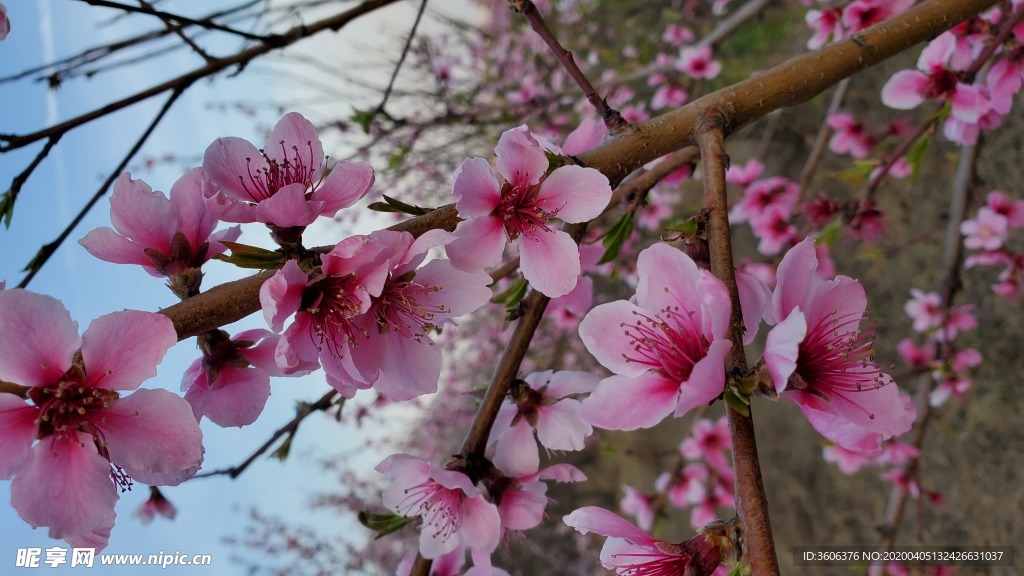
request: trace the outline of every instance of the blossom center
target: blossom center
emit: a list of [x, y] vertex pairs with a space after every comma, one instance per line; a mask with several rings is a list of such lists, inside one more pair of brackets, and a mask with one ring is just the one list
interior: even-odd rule
[[842, 396], [848, 393], [873, 390], [886, 385], [881, 371], [874, 362], [873, 351], [874, 329], [862, 331], [857, 328], [861, 318], [861, 313], [852, 313], [841, 316], [834, 311], [823, 317], [809, 332], [799, 347], [797, 367], [791, 382], [796, 388], [803, 389], [829, 400], [834, 396]]
[[[433, 321], [436, 314], [450, 311], [444, 304], [429, 304], [429, 295], [441, 291], [441, 287], [414, 282], [414, 271], [399, 277], [388, 280], [379, 298], [375, 299], [371, 312], [376, 320], [380, 333], [396, 332], [402, 336], [422, 343], [427, 333], [437, 328]], [[427, 338], [428, 345], [434, 344]]]
[[320, 351], [325, 345], [332, 357], [340, 357], [347, 343], [355, 344], [355, 333], [357, 329], [350, 319], [362, 312], [362, 304], [355, 292], [359, 284], [354, 274], [323, 276], [311, 282], [304, 293], [301, 309], [310, 314], [310, 338]]
[[445, 541], [459, 530], [463, 521], [463, 506], [465, 499], [465, 494], [462, 490], [446, 488], [433, 480], [429, 480], [421, 484], [405, 490], [406, 497], [396, 505], [396, 511], [404, 515], [418, 515], [422, 517], [424, 522], [423, 529], [434, 530], [433, 537]]
[[[307, 141], [305, 150], [300, 150], [299, 146], [292, 146], [290, 153], [282, 139], [280, 143], [282, 161], [270, 156], [263, 148], [259, 151], [265, 163], [262, 167], [253, 167], [253, 158], [246, 157], [247, 175], [238, 175], [243, 188], [255, 203], [268, 199], [283, 187], [293, 184], [303, 184], [312, 192], [321, 184], [325, 173], [326, 157], [322, 166], [313, 166], [314, 155], [311, 141]], [[318, 170], [320, 175], [316, 177]]]
[[613, 554], [612, 558], [619, 560], [636, 558], [635, 562], [619, 572], [620, 576], [681, 576], [689, 563], [689, 557], [684, 555], [678, 547], [667, 542], [657, 542], [654, 550], [648, 553], [627, 553]]
[[620, 327], [625, 329], [632, 352], [623, 355], [627, 362], [635, 362], [647, 366], [669, 379], [679, 382], [687, 381], [696, 363], [706, 355], [710, 344], [703, 335], [699, 324], [694, 317], [694, 313], [676, 306], [664, 308], [652, 318], [640, 312], [632, 312], [638, 319], [632, 324], [621, 323]]
[[79, 431], [95, 435], [100, 431], [93, 421], [95, 411], [112, 406], [119, 398], [119, 392], [85, 385], [81, 382], [62, 379], [58, 384], [49, 386], [33, 387], [27, 394], [40, 411], [35, 423], [39, 426], [38, 438], [54, 436], [60, 439], [69, 438], [76, 439], [75, 434]]
[[507, 236], [510, 241], [517, 239], [521, 234], [529, 238], [534, 238], [538, 229], [548, 233], [553, 231], [549, 225], [550, 219], [556, 216], [562, 207], [550, 209], [545, 200], [539, 198], [540, 184], [530, 185], [525, 183], [521, 184], [513, 184], [505, 181], [500, 191], [501, 198], [497, 207], [492, 211], [491, 215], [501, 219]]

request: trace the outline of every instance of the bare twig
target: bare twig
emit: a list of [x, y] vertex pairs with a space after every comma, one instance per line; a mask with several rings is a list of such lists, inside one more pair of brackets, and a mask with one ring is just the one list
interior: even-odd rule
[[613, 137], [636, 129], [624, 119], [618, 111], [610, 107], [605, 99], [599, 96], [593, 86], [576, 64], [571, 53], [563, 47], [548, 27], [542, 16], [531, 0], [509, 0], [510, 5], [528, 20], [531, 26], [552, 50], [556, 58], [583, 92], [586, 98], [604, 121]]
[[[163, 15], [161, 13], [157, 15], [164, 23], [167, 28], [182, 39], [182, 41], [207, 62], [209, 62], [214, 59], [208, 54], [189, 37], [182, 29], [181, 25], [173, 19]], [[141, 6], [150, 10], [156, 12], [151, 4], [145, 0], [138, 0]]]
[[209, 20], [197, 20], [162, 11], [156, 10], [146, 4], [140, 7], [104, 0], [79, 0], [93, 6], [111, 8], [129, 12], [133, 12], [155, 16], [165, 21], [169, 19], [184, 24], [188, 24], [225, 32], [240, 36], [247, 39], [263, 42], [274, 42], [273, 38], [258, 35], [238, 30], [218, 24]]
[[105, 195], [109, 186], [113, 183], [142, 147], [162, 120], [166, 114], [189, 85], [185, 85], [174, 90], [146, 129], [133, 146], [124, 157], [121, 162], [111, 173], [97, 191], [55, 240], [43, 246], [24, 269], [27, 273], [26, 277], [19, 283], [18, 288], [25, 288], [39, 271], [98, 201]]
[[233, 479], [238, 477], [242, 473], [260, 456], [272, 447], [278, 439], [286, 435], [290, 437], [296, 433], [299, 426], [305, 418], [314, 413], [327, 410], [333, 406], [338, 395], [338, 391], [332, 390], [323, 395], [320, 399], [313, 403], [302, 402], [297, 406], [295, 417], [273, 433], [267, 441], [253, 452], [246, 460], [233, 467], [215, 470], [196, 474], [193, 479], [210, 477], [222, 475], [226, 475]]
[[[947, 317], [952, 306], [954, 298], [960, 286], [959, 276], [962, 263], [963, 247], [960, 226], [966, 216], [967, 205], [978, 155], [978, 146], [966, 146], [961, 149], [953, 190], [951, 196], [943, 260], [943, 278], [941, 286], [941, 304]], [[919, 449], [919, 457], [909, 460], [903, 472], [913, 479], [920, 473], [920, 451], [927, 436], [928, 426], [934, 413], [929, 400], [935, 380], [931, 375], [924, 375], [919, 380], [916, 395], [917, 419], [912, 444]], [[893, 548], [906, 509], [908, 493], [897, 486], [892, 486], [883, 524], [880, 545], [889, 550]], [[948, 341], [941, 346], [938, 357], [944, 361], [948, 360], [951, 352]], [[880, 565], [872, 565], [869, 572], [873, 576], [881, 576], [885, 568]]]
[[41, 162], [48, 154], [53, 147], [60, 139], [60, 135], [54, 135], [49, 138], [47, 142], [26, 169], [24, 170], [13, 179], [10, 187], [7, 192], [0, 197], [0, 218], [4, 219], [5, 226], [9, 227], [15, 203], [23, 185]]
[[800, 198], [806, 200], [811, 182], [826, 148], [832, 131], [827, 122], [827, 118], [838, 112], [842, 106], [851, 80], [847, 78], [838, 83], [826, 113], [826, 121], [822, 123], [800, 177]]
[[424, 13], [428, 0], [422, 0], [411, 30], [387, 86], [384, 91], [381, 102], [376, 109], [376, 113], [384, 113], [385, 106], [389, 98], [400, 70], [409, 52], [419, 24]]
[[[748, 371], [743, 345], [743, 323], [733, 263], [725, 176], [728, 160], [724, 146], [726, 128], [725, 117], [715, 107], [707, 110], [698, 127], [696, 136], [700, 150], [704, 180], [704, 200], [708, 215], [707, 231], [712, 273], [724, 283], [728, 290], [733, 305], [728, 335], [733, 344], [724, 367], [727, 373], [737, 370], [742, 373]], [[744, 555], [754, 574], [761, 576], [776, 576], [780, 574], [773, 541], [766, 496], [760, 470], [752, 416], [746, 416], [727, 405], [727, 415], [733, 446], [733, 454], [736, 477], [736, 505], [739, 517], [744, 525]]]

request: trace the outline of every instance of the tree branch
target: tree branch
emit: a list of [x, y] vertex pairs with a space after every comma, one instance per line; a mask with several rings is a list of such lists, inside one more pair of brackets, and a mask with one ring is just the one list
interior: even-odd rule
[[[726, 361], [725, 369], [727, 374], [737, 371], [744, 374], [748, 368], [743, 346], [743, 323], [733, 263], [725, 176], [728, 160], [724, 145], [725, 129], [725, 118], [716, 108], [706, 110], [699, 123], [696, 136], [700, 150], [704, 180], [704, 201], [708, 214], [707, 232], [712, 273], [724, 283], [730, 295], [732, 311], [728, 334], [732, 347]], [[773, 541], [766, 496], [760, 470], [752, 417], [745, 416], [727, 405], [727, 415], [733, 446], [733, 456], [736, 475], [736, 504], [738, 515], [744, 526], [744, 555], [754, 574], [761, 576], [776, 576], [780, 574]]]
[[196, 20], [175, 14], [153, 9], [148, 3], [140, 7], [104, 0], [79, 0], [93, 6], [117, 9], [126, 12], [134, 12], [158, 17], [163, 21], [172, 20], [184, 24], [194, 25], [213, 30], [221, 31], [240, 36], [247, 39], [263, 42], [271, 42], [272, 38], [262, 36], [238, 30], [215, 23], [209, 20]]

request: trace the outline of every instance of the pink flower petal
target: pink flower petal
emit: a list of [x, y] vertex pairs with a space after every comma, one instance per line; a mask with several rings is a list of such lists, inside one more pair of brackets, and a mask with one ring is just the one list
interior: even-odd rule
[[785, 397], [796, 402], [814, 429], [824, 437], [835, 444], [853, 452], [864, 455], [870, 455], [879, 454], [881, 447], [882, 435], [865, 429], [849, 421], [827, 412], [814, 409], [811, 404], [803, 403], [800, 399], [809, 397], [809, 394], [795, 392]]
[[500, 202], [499, 184], [492, 173], [489, 164], [485, 159], [477, 157], [464, 160], [455, 173], [453, 179], [453, 193], [456, 199], [456, 204], [460, 217], [467, 219], [481, 218], [490, 215]]
[[626, 334], [623, 326], [634, 324], [641, 310], [635, 305], [626, 301], [613, 301], [613, 302], [596, 306], [581, 321], [579, 329], [580, 336], [587, 350], [605, 367], [617, 374], [634, 377], [639, 376], [647, 371], [646, 367], [636, 362], [630, 362], [624, 356], [625, 352], [631, 350], [632, 338]]
[[220, 190], [207, 189], [204, 193], [204, 202], [207, 209], [219, 219], [226, 222], [245, 223], [256, 222], [256, 205], [232, 199]]
[[940, 71], [945, 68], [956, 47], [957, 39], [953, 33], [947, 31], [941, 34], [927, 44], [920, 54], [917, 64], [917, 68], [926, 73], [930, 73]]
[[881, 94], [882, 101], [886, 106], [896, 109], [907, 110], [915, 108], [925, 100], [923, 94], [928, 82], [928, 77], [920, 72], [913, 70], [901, 70], [893, 75], [883, 87]]
[[790, 377], [796, 369], [800, 343], [805, 339], [808, 328], [803, 314], [798, 308], [794, 308], [787, 318], [776, 326], [768, 333], [763, 359], [768, 370], [773, 379], [774, 385], [777, 393], [781, 394], [786, 388]]
[[105, 420], [104, 435], [111, 461], [121, 466], [133, 478], [149, 485], [177, 485], [195, 475], [203, 461], [202, 433], [189, 405], [181, 398], [165, 390], [141, 389], [119, 400], [112, 406], [101, 411]]
[[323, 163], [324, 155], [322, 144], [312, 123], [299, 113], [290, 112], [280, 119], [267, 139], [266, 151], [267, 155], [278, 160], [279, 164], [289, 161], [295, 164], [294, 160], [297, 155], [304, 166], [319, 170]]
[[541, 407], [538, 411], [537, 434], [541, 444], [550, 449], [557, 450], [583, 450], [585, 438], [592, 434], [593, 430], [591, 425], [584, 421], [581, 410], [581, 405], [578, 400], [564, 399], [549, 406]]
[[436, 258], [417, 270], [415, 281], [426, 285], [440, 287], [439, 291], [429, 293], [416, 300], [421, 306], [429, 307], [444, 304], [446, 312], [435, 314], [435, 324], [473, 312], [486, 304], [492, 296], [492, 291], [488, 286], [492, 281], [490, 275], [484, 272], [470, 273], [459, 271], [452, 267], [451, 262]]
[[81, 344], [77, 325], [61, 302], [54, 298], [20, 289], [0, 290], [0, 357], [0, 380], [31, 386], [56, 383], [71, 365], [73, 356]]
[[691, 258], [681, 251], [666, 244], [658, 243], [642, 251], [637, 258], [637, 270], [638, 280], [635, 299], [638, 306], [644, 310], [657, 312], [667, 307], [681, 306], [691, 313], [701, 310], [701, 296], [696, 286], [702, 274]]
[[237, 368], [223, 365], [218, 374], [217, 379], [212, 387], [208, 384], [205, 370], [200, 370], [195, 382], [185, 394], [184, 398], [191, 406], [195, 414], [205, 416], [220, 427], [243, 427], [256, 421], [262, 412], [271, 393], [270, 377], [264, 370], [256, 368]]
[[320, 210], [320, 216], [333, 217], [339, 210], [350, 207], [366, 195], [374, 184], [375, 176], [373, 169], [369, 164], [362, 162], [341, 161], [336, 164], [326, 179], [312, 195], [311, 200], [324, 203]]
[[577, 245], [567, 233], [560, 231], [549, 233], [539, 231], [535, 237], [523, 237], [520, 246], [520, 267], [524, 276], [534, 289], [551, 298], [562, 296], [572, 291], [581, 273], [580, 259]]
[[117, 231], [147, 248], [153, 248], [165, 253], [169, 253], [170, 243], [177, 227], [177, 217], [169, 200], [161, 193], [153, 191], [143, 180], [132, 180], [127, 171], [116, 180], [110, 201], [111, 207], [110, 215], [112, 224]]
[[209, 236], [208, 241], [209, 244], [207, 254], [208, 258], [214, 255], [226, 252], [227, 248], [221, 241], [236, 242], [241, 234], [241, 229], [238, 225], [216, 232]]
[[282, 330], [285, 320], [297, 311], [301, 304], [302, 296], [309, 279], [294, 260], [288, 260], [285, 265], [261, 286], [260, 293], [260, 301], [265, 319], [273, 331], [278, 332]]
[[165, 315], [139, 311], [122, 311], [108, 314], [95, 319], [82, 337], [82, 350], [88, 385], [111, 390], [132, 390], [157, 374], [156, 368], [166, 353], [178, 340], [172, 321]]
[[213, 186], [201, 168], [193, 168], [175, 182], [170, 191], [170, 202], [177, 216], [178, 230], [184, 234], [188, 240], [192, 249], [197, 250], [201, 244], [206, 242], [217, 225], [219, 219], [207, 209], [205, 203], [205, 193], [211, 190]]
[[548, 502], [548, 498], [545, 494], [547, 486], [542, 483], [536, 482], [538, 490], [507, 490], [503, 492], [499, 508], [499, 512], [502, 527], [508, 530], [527, 530], [535, 527], [540, 524], [544, 516], [544, 510]]
[[592, 532], [608, 537], [622, 539], [641, 546], [652, 546], [656, 541], [631, 523], [615, 514], [602, 508], [591, 506], [587, 506], [576, 510], [563, 518], [564, 523], [585, 535]]
[[562, 463], [549, 466], [530, 476], [522, 480], [528, 481], [533, 479], [540, 480], [552, 480], [561, 483], [586, 481], [587, 477], [578, 469], [574, 466]]
[[457, 238], [446, 247], [446, 252], [452, 264], [456, 269], [466, 272], [479, 272], [500, 262], [507, 240], [502, 221], [497, 218], [487, 216], [481, 218], [463, 221], [458, 224], [454, 233]]
[[640, 428], [649, 428], [657, 424], [674, 411], [678, 400], [680, 383], [669, 380], [659, 374], [651, 372], [636, 377], [614, 376], [602, 380], [595, 391], [586, 399], [582, 401], [583, 416], [592, 425], [601, 428], [613, 430], [634, 430]]
[[[404, 401], [426, 394], [436, 392], [441, 371], [442, 357], [441, 350], [426, 338], [421, 342], [402, 336], [395, 331], [388, 335], [381, 335], [380, 338], [386, 338], [388, 342], [388, 357], [380, 366], [380, 373], [373, 385], [375, 389], [390, 399]], [[362, 346], [353, 352], [357, 355], [362, 354]]]
[[558, 218], [569, 223], [585, 222], [597, 217], [609, 203], [612, 191], [607, 177], [595, 169], [572, 165], [566, 165], [555, 170], [542, 182], [537, 199], [542, 202], [541, 207], [546, 211], [555, 211]]
[[48, 526], [50, 538], [67, 538], [88, 533], [103, 525], [118, 499], [117, 492], [111, 479], [109, 462], [97, 453], [91, 436], [79, 433], [77, 442], [72, 440], [61, 440], [51, 437], [36, 444], [26, 464], [17, 474], [11, 484], [11, 503], [21, 517], [33, 527]]
[[725, 377], [725, 357], [731, 349], [732, 343], [725, 339], [718, 339], [712, 342], [705, 357], [696, 363], [687, 381], [679, 387], [679, 398], [673, 414], [678, 417], [697, 407], [706, 405], [719, 396], [724, 391]]
[[763, 317], [771, 300], [771, 292], [765, 283], [755, 276], [737, 271], [735, 274], [744, 324], [743, 345], [749, 345], [755, 339]]
[[38, 432], [38, 425], [34, 422], [39, 414], [38, 409], [28, 405], [24, 400], [12, 394], [0, 393], [0, 479], [9, 480], [23, 466], [30, 454], [32, 445]]
[[500, 175], [507, 181], [514, 185], [531, 184], [537, 184], [546, 172], [549, 164], [546, 155], [538, 142], [529, 131], [525, 124], [504, 132], [500, 138], [495, 150], [498, 157], [497, 162], [497, 168]]
[[317, 219], [322, 209], [323, 203], [316, 201], [307, 200], [305, 194], [307, 187], [302, 183], [294, 183], [282, 187], [271, 197], [260, 202], [256, 207], [256, 219], [261, 222], [283, 227], [307, 226]]
[[955, 89], [952, 99], [952, 108], [951, 113], [953, 117], [962, 122], [969, 124], [974, 124], [978, 123], [982, 116], [989, 111], [990, 106], [988, 100], [978, 86], [958, 83]]
[[463, 505], [463, 517], [459, 532], [462, 543], [471, 548], [487, 553], [493, 552], [499, 542], [501, 531], [501, 522], [496, 506], [480, 497], [467, 499]]
[[110, 535], [115, 523], [116, 515], [113, 507], [105, 511], [105, 517], [96, 528], [89, 532], [79, 535], [65, 538], [65, 541], [74, 548], [93, 548], [94, 554], [98, 554], [106, 548], [109, 542]]
[[533, 430], [525, 418], [509, 428], [498, 438], [494, 456], [492, 460], [496, 466], [508, 476], [517, 477], [537, 472], [539, 465], [539, 453]]
[[150, 267], [154, 266], [154, 262], [146, 256], [144, 251], [145, 247], [135, 243], [108, 227], [101, 227], [92, 230], [83, 238], [78, 241], [92, 256], [107, 262], [122, 264], [133, 264]]
[[545, 393], [546, 397], [561, 398], [572, 394], [591, 393], [596, 387], [600, 378], [589, 372], [564, 370], [551, 373], [541, 382], [536, 382], [526, 379], [536, 390], [546, 382], [547, 386]]
[[203, 169], [215, 185], [226, 198], [234, 201], [253, 202], [258, 200], [247, 192], [245, 186], [250, 183], [250, 176], [259, 176], [268, 165], [256, 147], [244, 139], [233, 137], [226, 137], [215, 140], [205, 151]]
[[608, 135], [608, 130], [604, 123], [596, 118], [588, 117], [582, 121], [578, 127], [569, 134], [563, 147], [563, 152], [568, 155], [577, 155], [595, 148], [601, 144]]
[[817, 257], [812, 238], [808, 237], [792, 248], [785, 254], [778, 268], [776, 287], [772, 297], [772, 304], [766, 315], [766, 320], [771, 326], [787, 318], [794, 308], [804, 306], [815, 285], [815, 271], [817, 267]]

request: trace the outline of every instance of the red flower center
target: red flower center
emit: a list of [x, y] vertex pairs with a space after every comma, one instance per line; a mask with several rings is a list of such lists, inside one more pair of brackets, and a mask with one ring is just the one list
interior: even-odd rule
[[[298, 183], [303, 184], [309, 189], [309, 194], [318, 187], [322, 181], [325, 173], [326, 157], [323, 166], [313, 166], [314, 155], [311, 142], [307, 142], [308, 157], [303, 157], [298, 146], [292, 146], [290, 158], [284, 140], [280, 141], [281, 155], [285, 159], [282, 163], [276, 158], [270, 157], [263, 149], [259, 151], [267, 165], [253, 170], [252, 158], [246, 158], [248, 175], [238, 175], [243, 187], [253, 201], [257, 203], [271, 197], [280, 189], [285, 186]], [[321, 170], [319, 179], [313, 180], [318, 168]]]
[[695, 364], [707, 354], [710, 344], [703, 335], [699, 323], [694, 318], [694, 313], [678, 307], [671, 308], [666, 307], [652, 318], [640, 312], [632, 312], [638, 318], [634, 324], [621, 324], [630, 340], [631, 354], [622, 354], [628, 362], [636, 362], [649, 367], [667, 378], [679, 382], [688, 380]]
[[492, 211], [491, 215], [501, 219], [507, 236], [510, 241], [517, 239], [521, 234], [529, 238], [534, 237], [537, 229], [549, 232], [553, 231], [549, 225], [550, 219], [556, 216], [562, 207], [551, 209], [545, 201], [538, 198], [540, 184], [531, 185], [525, 184], [514, 185], [505, 181], [500, 191], [501, 199], [499, 205]]

